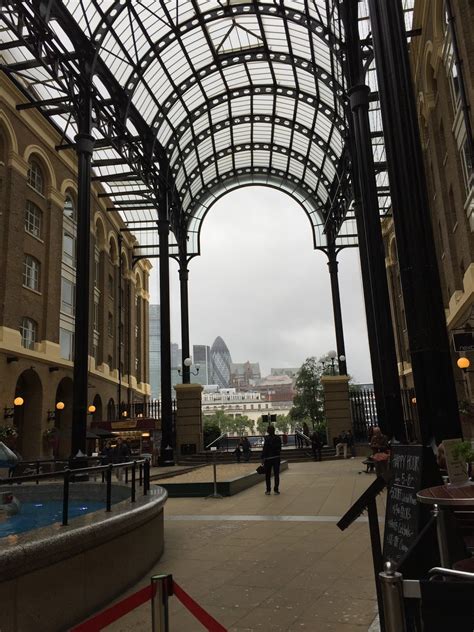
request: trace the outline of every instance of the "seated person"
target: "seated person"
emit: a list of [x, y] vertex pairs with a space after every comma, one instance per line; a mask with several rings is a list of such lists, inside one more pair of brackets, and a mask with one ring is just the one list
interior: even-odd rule
[[387, 437], [383, 435], [379, 427], [374, 427], [372, 438], [370, 442], [370, 447], [372, 450], [372, 454], [374, 454], [387, 451], [389, 447]]
[[347, 434], [345, 430], [343, 430], [339, 438], [339, 442], [335, 445], [336, 451], [336, 457], [339, 456], [339, 451], [342, 450], [343, 452], [343, 458], [347, 458], [348, 443], [349, 439]]

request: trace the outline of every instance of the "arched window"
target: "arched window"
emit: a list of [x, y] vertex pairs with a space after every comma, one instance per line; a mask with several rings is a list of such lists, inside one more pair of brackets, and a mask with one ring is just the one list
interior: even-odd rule
[[38, 291], [40, 290], [40, 275], [41, 265], [39, 261], [30, 255], [25, 255], [24, 261], [23, 276], [23, 285], [28, 288]]
[[77, 217], [76, 208], [73, 200], [70, 195], [67, 195], [65, 200], [63, 212], [65, 218], [69, 219], [74, 222], [78, 221], [77, 220]]
[[21, 340], [21, 345], [25, 348], [30, 349], [34, 349], [35, 345], [37, 341], [37, 331], [38, 327], [36, 322], [30, 318], [24, 317], [21, 322], [20, 326]]
[[41, 238], [42, 226], [42, 213], [41, 209], [28, 199], [26, 203], [25, 214], [25, 231], [30, 234], [37, 238]]
[[31, 159], [29, 163], [28, 171], [27, 176], [27, 181], [30, 186], [41, 195], [45, 194], [44, 193], [44, 181], [43, 172], [41, 167], [38, 161]]

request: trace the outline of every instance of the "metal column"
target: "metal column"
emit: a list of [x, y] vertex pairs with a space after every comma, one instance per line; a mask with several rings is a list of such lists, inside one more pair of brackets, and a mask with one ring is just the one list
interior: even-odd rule
[[185, 359], [190, 357], [189, 326], [189, 314], [188, 285], [189, 271], [187, 267], [187, 256], [186, 241], [185, 238], [180, 246], [179, 264], [180, 294], [181, 320], [181, 333], [182, 355], [182, 384], [190, 384], [190, 367], [185, 365]]
[[346, 357], [345, 349], [343, 325], [338, 275], [338, 265], [336, 249], [333, 240], [328, 245], [327, 249], [328, 263], [331, 285], [331, 290], [334, 318], [337, 352], [338, 358], [339, 374], [343, 375], [347, 375], [347, 366], [346, 359], [340, 360], [341, 356]]
[[83, 86], [78, 105], [78, 133], [76, 137], [76, 151], [78, 163], [78, 188], [76, 274], [76, 297], [73, 384], [73, 405], [71, 447], [71, 456], [75, 457], [79, 450], [86, 455], [86, 440], [88, 397], [89, 318], [90, 300], [90, 206], [91, 184], [91, 162], [94, 144], [94, 140], [91, 134], [91, 84]]
[[[161, 458], [165, 458], [165, 449], [173, 446], [172, 394], [171, 375], [171, 346], [170, 323], [170, 299], [169, 276], [169, 236], [170, 224], [168, 219], [159, 219], [158, 224], [160, 258], [159, 263], [160, 295], [160, 333], [161, 355], [161, 423], [162, 427]], [[164, 216], [167, 209], [163, 209]], [[164, 199], [161, 204], [166, 204]]]
[[364, 79], [364, 70], [362, 64], [358, 26], [358, 11], [357, 0], [344, 0], [341, 10], [346, 34], [347, 58], [346, 73], [351, 87], [349, 91], [352, 116], [350, 126], [353, 156], [354, 188], [356, 200], [355, 210], [359, 239], [359, 245], [367, 319], [369, 342], [377, 407], [378, 422], [383, 432], [400, 440], [405, 439], [405, 428], [403, 422], [403, 411], [401, 399], [394, 336], [392, 325], [387, 277], [385, 267], [385, 254], [380, 221], [369, 119], [369, 88], [362, 83]]
[[403, 12], [400, 0], [369, 0], [369, 4], [391, 191], [394, 223], [398, 250], [400, 271], [417, 404], [423, 441], [428, 443], [434, 435], [437, 442], [443, 439], [462, 436], [442, 298], [433, 235], [408, 54]]

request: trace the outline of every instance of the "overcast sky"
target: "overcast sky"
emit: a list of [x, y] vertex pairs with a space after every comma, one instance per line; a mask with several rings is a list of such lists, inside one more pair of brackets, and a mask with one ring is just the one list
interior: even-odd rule
[[[272, 367], [299, 367], [309, 355], [319, 357], [336, 348], [329, 277], [326, 255], [313, 249], [312, 233], [309, 221], [302, 208], [286, 194], [264, 187], [248, 187], [227, 194], [213, 206], [204, 221], [201, 236], [201, 255], [189, 263], [190, 344], [211, 344], [219, 334], [226, 342], [234, 362], [259, 362], [262, 376], [269, 374]], [[358, 251], [352, 248], [343, 251], [339, 256], [339, 273], [348, 371], [356, 382], [372, 382]], [[170, 275], [172, 324], [171, 341], [180, 343], [179, 288], [177, 265], [172, 259]], [[156, 264], [150, 283], [152, 303], [159, 303], [159, 282]]]

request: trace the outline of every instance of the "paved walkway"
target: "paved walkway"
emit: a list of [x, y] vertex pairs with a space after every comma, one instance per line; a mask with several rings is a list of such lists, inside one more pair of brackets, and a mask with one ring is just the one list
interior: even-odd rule
[[[233, 497], [222, 499], [168, 499], [165, 513], [165, 552], [151, 573], [172, 573], [175, 580], [230, 632], [297, 632], [366, 632], [375, 616], [376, 602], [367, 522], [364, 518], [342, 533], [334, 523], [374, 479], [373, 475], [359, 474], [363, 467], [360, 459], [353, 460], [292, 464], [282, 475], [280, 496], [264, 496], [264, 482]], [[146, 604], [106, 629], [110, 632], [151, 631], [150, 606]], [[170, 602], [171, 632], [200, 632], [204, 629], [173, 597]], [[147, 576], [131, 592], [149, 583]], [[379, 511], [382, 516], [384, 499], [380, 498]]]

